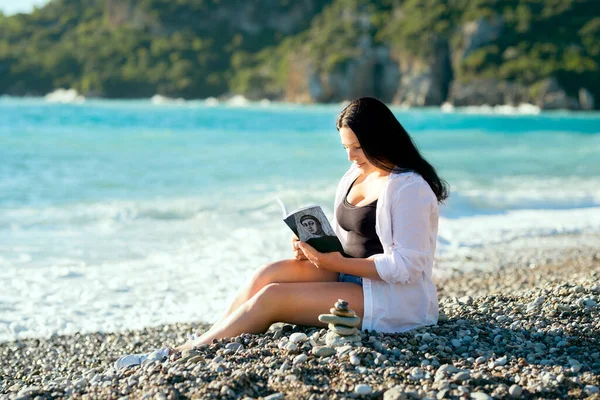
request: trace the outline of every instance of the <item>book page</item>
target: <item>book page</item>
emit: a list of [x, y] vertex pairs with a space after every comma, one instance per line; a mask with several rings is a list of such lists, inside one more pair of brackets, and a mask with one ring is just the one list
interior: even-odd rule
[[330, 224], [321, 208], [317, 206], [301, 210], [294, 213], [294, 217], [300, 240], [306, 242], [310, 239], [319, 238], [326, 236], [336, 236]]

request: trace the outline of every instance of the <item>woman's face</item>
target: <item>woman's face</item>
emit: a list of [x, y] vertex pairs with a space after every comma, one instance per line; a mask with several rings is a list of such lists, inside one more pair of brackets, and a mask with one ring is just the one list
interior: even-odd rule
[[376, 167], [368, 161], [361, 147], [357, 137], [350, 127], [342, 127], [339, 131], [342, 145], [347, 151], [349, 161], [358, 166], [359, 170], [363, 173], [375, 172]]

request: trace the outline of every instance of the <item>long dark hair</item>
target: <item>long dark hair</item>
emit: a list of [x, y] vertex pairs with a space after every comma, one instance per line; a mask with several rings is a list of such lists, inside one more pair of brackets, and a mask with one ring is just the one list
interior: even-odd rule
[[439, 177], [434, 167], [423, 158], [410, 136], [388, 107], [382, 102], [377, 99], [369, 97], [363, 97], [353, 101], [343, 109], [338, 117], [336, 124], [338, 131], [344, 127], [348, 127], [355, 133], [367, 159], [370, 163], [379, 168], [391, 172], [400, 172], [413, 171], [421, 175], [429, 185], [434, 193], [439, 203], [443, 202], [449, 195], [448, 183]]

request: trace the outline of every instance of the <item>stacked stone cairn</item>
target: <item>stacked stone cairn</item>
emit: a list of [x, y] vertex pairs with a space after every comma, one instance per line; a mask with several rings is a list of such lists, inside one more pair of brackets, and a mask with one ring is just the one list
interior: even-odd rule
[[328, 324], [328, 332], [325, 339], [328, 346], [335, 347], [351, 344], [355, 342], [361, 342], [361, 338], [360, 333], [357, 328], [360, 324], [361, 319], [356, 314], [349, 306], [348, 302], [341, 299], [338, 299], [333, 308], [330, 309], [330, 314], [322, 314], [318, 316], [319, 321]]

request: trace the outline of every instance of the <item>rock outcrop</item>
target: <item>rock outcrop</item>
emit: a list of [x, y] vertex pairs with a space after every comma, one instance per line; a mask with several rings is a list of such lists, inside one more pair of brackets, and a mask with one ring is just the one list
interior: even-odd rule
[[403, 51], [395, 51], [395, 58], [398, 62], [400, 71], [400, 80], [397, 91], [394, 95], [394, 103], [412, 106], [428, 106], [441, 105], [446, 99], [450, 83], [453, 75], [450, 63], [450, 57], [448, 43], [444, 41], [436, 45], [436, 51], [430, 56], [426, 58], [415, 57]]

